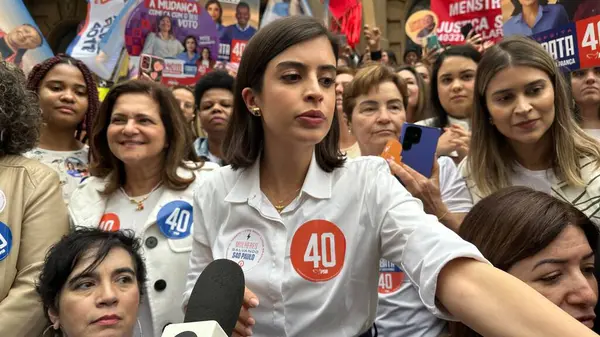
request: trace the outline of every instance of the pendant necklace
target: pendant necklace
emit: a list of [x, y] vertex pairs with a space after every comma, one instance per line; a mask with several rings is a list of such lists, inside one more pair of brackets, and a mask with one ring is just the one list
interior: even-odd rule
[[129, 196], [121, 186], [120, 188], [121, 192], [128, 198], [131, 203], [136, 205], [136, 211], [140, 211], [144, 210], [144, 203], [150, 196], [150, 195], [162, 185], [162, 181], [161, 181], [147, 194], [140, 199], [141, 200], [136, 200], [136, 199]]

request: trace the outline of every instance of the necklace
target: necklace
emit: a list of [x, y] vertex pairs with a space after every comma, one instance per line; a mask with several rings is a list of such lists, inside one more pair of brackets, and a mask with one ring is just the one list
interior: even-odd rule
[[[285, 196], [285, 198], [275, 202], [273, 205], [277, 212], [281, 214], [282, 210], [290, 203], [286, 203], [293, 195], [294, 199], [299, 191], [300, 191], [301, 187], [294, 191], [289, 194]], [[264, 188], [268, 191], [271, 192], [271, 190], [267, 188]]]
[[136, 205], [136, 211], [140, 211], [144, 210], [144, 202], [149, 198], [151, 194], [161, 186], [162, 182], [163, 181], [161, 181], [147, 194], [140, 199], [141, 200], [136, 200], [136, 199], [129, 196], [121, 186], [120, 188], [121, 192], [128, 198], [131, 203]]

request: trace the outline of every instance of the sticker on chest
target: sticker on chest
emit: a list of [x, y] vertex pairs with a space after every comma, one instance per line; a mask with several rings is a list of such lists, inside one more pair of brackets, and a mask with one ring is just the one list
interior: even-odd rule
[[397, 266], [387, 260], [381, 259], [380, 262], [379, 275], [378, 292], [381, 294], [387, 294], [392, 293], [398, 291], [403, 283], [404, 279], [404, 272]]
[[265, 243], [263, 236], [257, 231], [253, 229], [245, 229], [236, 234], [229, 244], [226, 255], [227, 259], [237, 262], [244, 271], [248, 271], [250, 270], [260, 263], [264, 255]]
[[13, 241], [11, 229], [4, 223], [0, 221], [0, 261], [1, 261], [7, 258], [11, 252]]
[[98, 228], [104, 231], [111, 232], [115, 232], [121, 229], [120, 222], [120, 220], [117, 214], [113, 213], [105, 213], [101, 218], [99, 223]]
[[156, 222], [162, 234], [169, 239], [182, 239], [188, 237], [191, 233], [193, 225], [193, 208], [191, 204], [182, 200], [176, 200], [168, 203], [161, 208], [158, 213]]
[[290, 249], [291, 261], [293, 266], [297, 273], [305, 279], [312, 282], [324, 282], [332, 279], [338, 275], [341, 271], [345, 262], [346, 243], [346, 239], [344, 234], [340, 228], [332, 222], [325, 220], [311, 220], [300, 226], [294, 234], [292, 240]]

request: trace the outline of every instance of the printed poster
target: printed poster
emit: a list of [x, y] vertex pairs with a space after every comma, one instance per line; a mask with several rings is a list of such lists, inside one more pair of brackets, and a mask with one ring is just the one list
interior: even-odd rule
[[168, 85], [194, 85], [199, 78], [215, 67], [219, 51], [217, 29], [212, 19], [205, 9], [194, 0], [144, 0], [130, 13], [125, 30], [125, 45], [130, 59], [129, 64], [133, 67], [132, 72], [133, 77], [139, 74], [140, 55], [145, 54], [164, 60], [164, 66], [162, 70], [161, 82]]
[[[569, 23], [600, 15], [600, 1], [595, 0], [502, 0], [502, 9], [504, 25], [504, 36], [519, 35], [529, 36], [565, 26]], [[527, 22], [526, 17], [536, 17], [535, 22]]]
[[[232, 72], [236, 69], [241, 59], [244, 50], [251, 37], [255, 34], [259, 27], [259, 22], [260, 0], [203, 0], [199, 2], [210, 15], [216, 25], [219, 36], [219, 43], [218, 61], [222, 63], [216, 67], [226, 69]], [[229, 65], [226, 63], [232, 63], [235, 65]]]
[[2, 0], [2, 6], [3, 10], [0, 11], [0, 57], [4, 60], [15, 64], [27, 73], [37, 64], [54, 55], [44, 38], [39, 28], [35, 23], [29, 12], [21, 0]]
[[465, 39], [461, 31], [462, 27], [470, 23], [475, 31], [482, 36], [483, 41], [497, 42], [503, 38], [503, 21], [501, 4], [501, 0], [431, 0], [431, 10], [437, 15], [439, 20], [437, 28], [437, 34], [439, 42], [444, 45], [459, 45], [464, 44]]
[[408, 19], [405, 26], [405, 31], [408, 37], [414, 42], [418, 45], [425, 45], [426, 38], [432, 35], [436, 34], [437, 29], [439, 21], [438, 17], [433, 11], [427, 10], [421, 10], [412, 14]]

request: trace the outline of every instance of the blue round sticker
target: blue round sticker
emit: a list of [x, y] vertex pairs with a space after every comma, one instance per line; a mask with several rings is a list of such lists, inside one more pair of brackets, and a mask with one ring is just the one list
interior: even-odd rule
[[10, 253], [12, 246], [12, 233], [10, 229], [7, 225], [2, 222], [0, 222], [0, 261], [4, 260]]
[[183, 239], [190, 235], [193, 223], [193, 208], [191, 204], [182, 200], [177, 200], [168, 203], [159, 210], [157, 217], [157, 223], [160, 230], [168, 239]]

